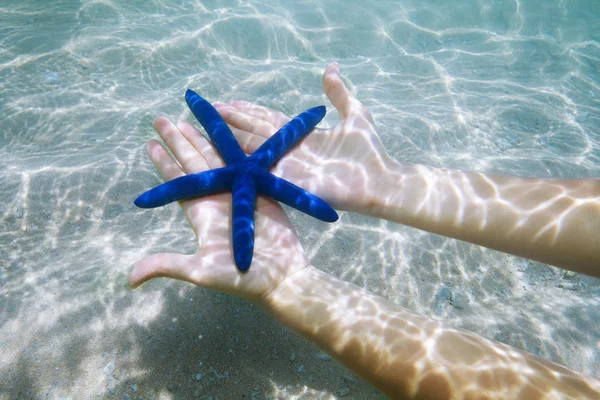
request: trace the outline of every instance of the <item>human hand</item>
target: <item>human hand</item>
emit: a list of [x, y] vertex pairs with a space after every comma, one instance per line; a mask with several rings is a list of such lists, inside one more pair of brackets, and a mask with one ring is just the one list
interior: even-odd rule
[[[134, 288], [155, 277], [166, 277], [183, 280], [201, 286], [260, 302], [284, 279], [308, 266], [308, 262], [293, 228], [279, 203], [261, 197], [257, 199], [255, 215], [255, 246], [252, 267], [246, 273], [240, 273], [235, 265], [231, 245], [231, 194], [227, 193], [183, 201], [179, 203], [198, 240], [199, 252], [193, 255], [166, 253], [150, 255], [136, 264], [129, 278], [129, 285]], [[154, 128], [175, 157], [170, 156], [164, 147], [156, 140], [149, 141], [146, 146], [149, 156], [163, 179], [168, 181], [188, 173], [195, 173], [224, 166], [223, 162], [208, 141], [191, 124], [180, 124], [179, 129], [163, 116], [154, 120]]]
[[[271, 172], [321, 197], [336, 209], [360, 212], [375, 202], [373, 196], [381, 195], [381, 190], [375, 187], [377, 181], [373, 177], [382, 176], [391, 160], [377, 135], [372, 117], [364, 105], [351, 95], [341, 78], [337, 63], [332, 63], [326, 69], [323, 75], [323, 87], [326, 94], [339, 113], [341, 119], [335, 126], [325, 129], [317, 128], [296, 147], [286, 154], [274, 167]], [[236, 138], [246, 153], [252, 153], [267, 139], [291, 119], [284, 114], [268, 108], [243, 101], [233, 101], [229, 103], [215, 103], [214, 105], [227, 123], [231, 126]]]

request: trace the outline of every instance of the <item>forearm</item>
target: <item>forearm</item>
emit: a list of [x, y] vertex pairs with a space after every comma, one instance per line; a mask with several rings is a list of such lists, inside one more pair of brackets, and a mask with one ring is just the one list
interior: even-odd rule
[[401, 164], [394, 161], [385, 166], [386, 170], [377, 181], [378, 188], [372, 191], [375, 197], [367, 201], [360, 211], [364, 214], [386, 219], [435, 233], [594, 276], [600, 276], [600, 179], [570, 180], [528, 179], [443, 169], [411, 164]]
[[422, 399], [435, 398], [544, 398], [535, 394], [558, 397], [597, 398], [600, 394], [600, 383], [542, 359], [499, 343], [484, 339], [468, 332], [445, 326], [441, 323], [413, 313], [379, 297], [309, 266], [286, 280], [265, 300], [266, 308], [276, 319], [309, 339], [392, 398]]

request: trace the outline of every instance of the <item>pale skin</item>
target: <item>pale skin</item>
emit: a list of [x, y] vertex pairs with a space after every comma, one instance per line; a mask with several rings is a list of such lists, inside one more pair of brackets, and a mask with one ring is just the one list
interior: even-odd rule
[[[392, 398], [422, 399], [437, 398], [599, 398], [600, 382], [530, 354], [424, 317], [323, 272], [310, 264], [294, 231], [281, 207], [270, 200], [259, 198], [256, 209], [256, 233], [254, 259], [249, 272], [242, 274], [235, 267], [230, 246], [231, 194], [223, 194], [179, 203], [199, 242], [199, 252], [193, 255], [173, 254], [154, 254], [140, 261], [131, 272], [130, 285], [136, 287], [154, 277], [170, 277], [245, 298], [261, 306], [276, 319], [315, 343]], [[317, 129], [278, 163], [272, 172], [324, 198], [336, 208], [379, 217], [591, 275], [599, 276], [600, 256], [600, 180], [547, 180], [497, 176], [471, 172], [453, 171], [397, 162], [388, 156], [376, 133], [373, 120], [366, 108], [351, 95], [342, 81], [337, 64], [330, 64], [323, 75], [323, 89], [340, 115], [340, 122], [330, 129]], [[154, 127], [175, 158], [157, 141], [147, 142], [148, 153], [163, 179], [169, 180], [184, 174], [222, 166], [222, 162], [206, 139], [190, 124], [183, 122], [175, 126], [164, 117], [155, 119]], [[251, 152], [290, 119], [281, 113], [246, 102], [215, 103], [247, 154]]]

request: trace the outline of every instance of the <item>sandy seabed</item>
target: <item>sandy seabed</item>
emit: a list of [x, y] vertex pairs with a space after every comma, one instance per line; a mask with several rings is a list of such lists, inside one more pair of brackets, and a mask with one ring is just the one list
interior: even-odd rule
[[[38, 2], [7, 0], [0, 6], [0, 306], [0, 399], [337, 399], [379, 399], [385, 397], [299, 336], [283, 327], [247, 301], [166, 279], [155, 280], [132, 292], [125, 283], [133, 265], [148, 254], [164, 251], [191, 253], [197, 249], [193, 236], [176, 204], [153, 211], [136, 210], [131, 201], [141, 192], [160, 183], [144, 151], [143, 142], [155, 136], [151, 121], [158, 115], [191, 120], [182, 96], [189, 86], [211, 101], [248, 100], [291, 114], [325, 103], [329, 111], [323, 125], [336, 123], [337, 115], [322, 93], [321, 75], [328, 62], [338, 61], [350, 89], [371, 111], [386, 149], [399, 161], [523, 176], [567, 178], [600, 176], [598, 44], [598, 10], [594, 3], [558, 1], [426, 2], [419, 0], [364, 2], [321, 2], [193, 1], [189, 0], [49, 2], [41, 10]], [[526, 350], [600, 379], [600, 281], [396, 224], [342, 212], [339, 223], [328, 225], [291, 211], [290, 216], [313, 265], [419, 313]]]

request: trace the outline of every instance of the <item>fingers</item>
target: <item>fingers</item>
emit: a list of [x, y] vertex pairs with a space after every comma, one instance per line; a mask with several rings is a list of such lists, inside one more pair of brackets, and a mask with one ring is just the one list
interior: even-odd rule
[[237, 109], [241, 112], [258, 119], [263, 120], [269, 123], [277, 130], [289, 122], [291, 118], [282, 112], [271, 109], [267, 107], [240, 100], [232, 100], [229, 104]]
[[151, 279], [159, 277], [167, 277], [186, 281], [194, 283], [190, 272], [194, 270], [194, 264], [198, 264], [198, 259], [193, 256], [180, 254], [168, 253], [159, 253], [148, 256], [136, 264], [130, 275], [128, 283], [131, 288], [135, 288], [139, 286], [143, 283]]
[[203, 157], [198, 157], [198, 152], [194, 147], [170, 121], [164, 117], [159, 117], [154, 120], [154, 127], [156, 131], [171, 151], [186, 173], [196, 173], [208, 169], [208, 165], [206, 161]]
[[[229, 104], [221, 103], [215, 103], [214, 105], [223, 118], [230, 126], [233, 133], [241, 147], [246, 154], [252, 154], [270, 137], [278, 130], [269, 121], [261, 119], [258, 115], [267, 115], [267, 112], [263, 113], [259, 110], [265, 107], [259, 106], [255, 106], [249, 103], [236, 101], [235, 103], [245, 103], [241, 110]], [[253, 114], [247, 114], [242, 110], [252, 110]], [[287, 121], [290, 119], [286, 117]]]
[[284, 155], [289, 150], [302, 139], [307, 136], [324, 117], [326, 113], [326, 106], [319, 106], [307, 110], [298, 115], [283, 127], [252, 155], [251, 159], [257, 160], [259, 165], [264, 168], [268, 169]]
[[235, 128], [231, 128], [233, 133], [244, 152], [249, 155], [255, 152], [267, 139], [261, 136], [253, 134], [252, 133]]
[[208, 167], [212, 169], [223, 167], [225, 165], [222, 159], [218, 155], [208, 140], [191, 124], [185, 121], [178, 122], [177, 127], [186, 139], [204, 159]]
[[347, 119], [351, 111], [352, 97], [342, 80], [339, 71], [339, 67], [337, 63], [330, 63], [323, 74], [322, 84], [325, 93], [331, 102], [338, 111], [341, 119]]
[[323, 80], [322, 82], [324, 91], [331, 102], [338, 111], [342, 120], [346, 120], [354, 115], [360, 115], [365, 117], [372, 122], [372, 118], [366, 107], [355, 98], [351, 94], [347, 87], [342, 80], [339, 69], [339, 65], [335, 62], [328, 65], [323, 75]]
[[[228, 124], [236, 129], [254, 134], [262, 137], [266, 139], [272, 136], [282, 125], [278, 127], [274, 126], [268, 115], [276, 112], [265, 107], [254, 105], [250, 103], [236, 101], [231, 104], [215, 103], [215, 106], [219, 113]], [[232, 104], [242, 104], [240, 109]], [[286, 117], [286, 124], [290, 119]]]
[[169, 181], [178, 177], [185, 175], [184, 171], [181, 168], [162, 145], [162, 144], [155, 140], [151, 140], [147, 142], [146, 147], [147, 152], [151, 160], [155, 166], [159, 174], [164, 181]]

